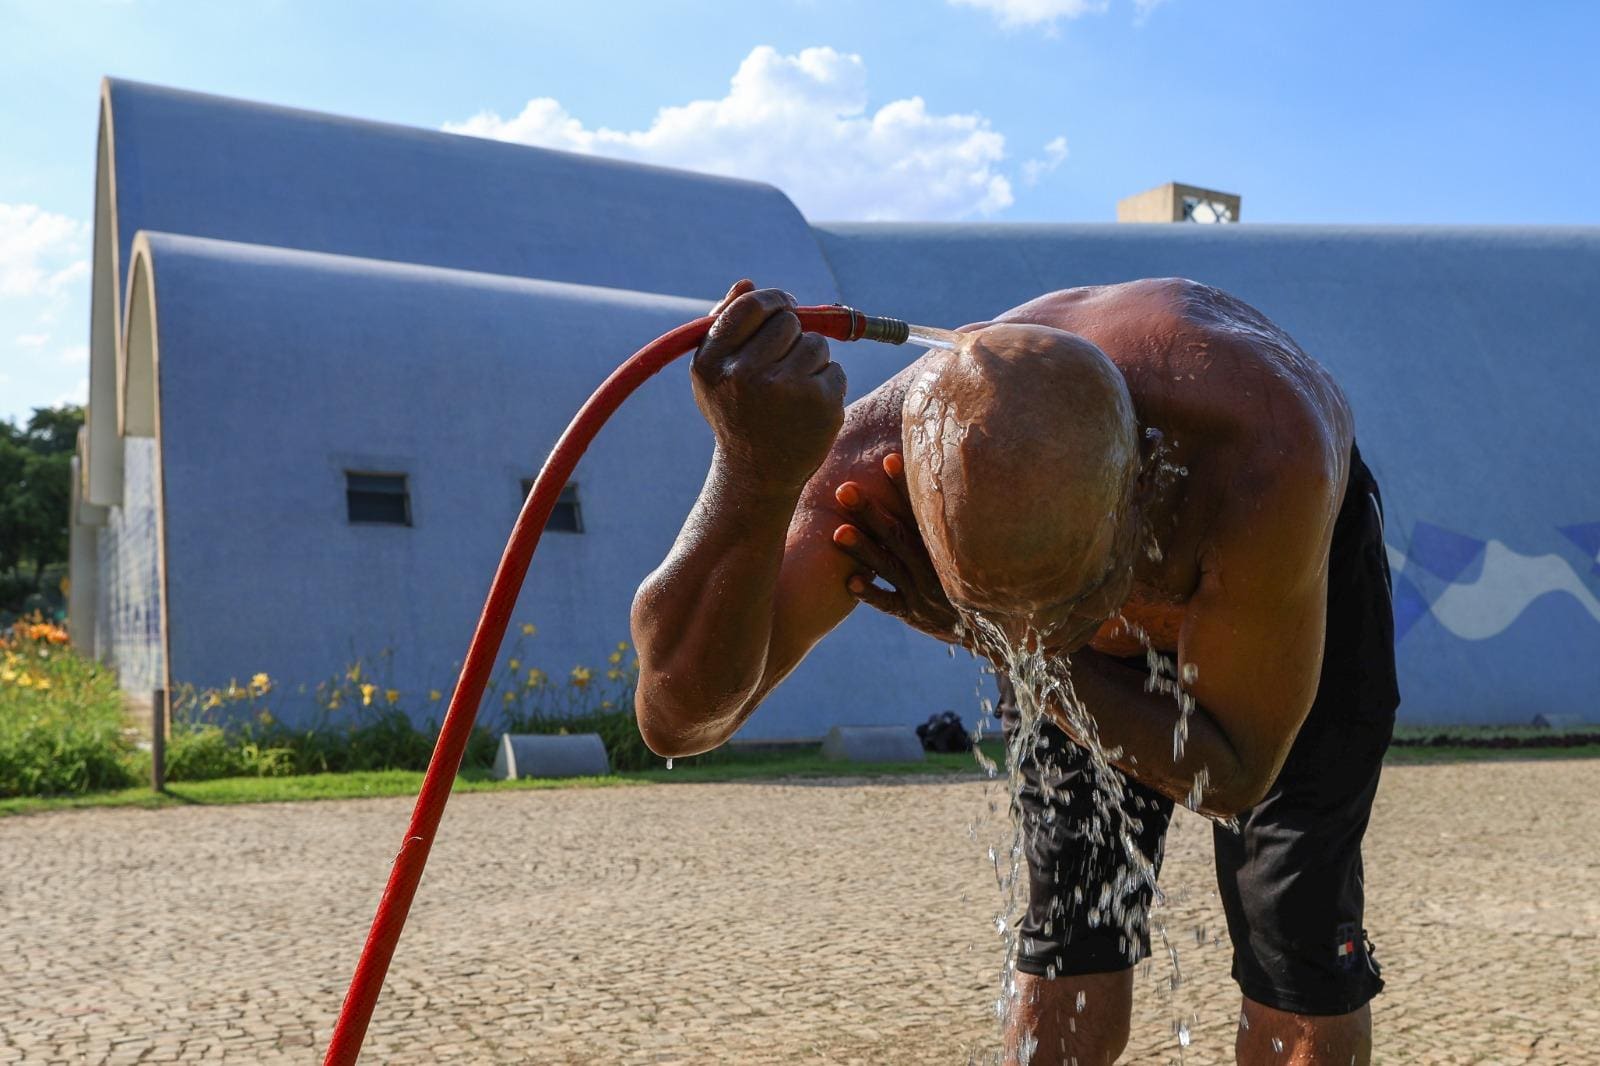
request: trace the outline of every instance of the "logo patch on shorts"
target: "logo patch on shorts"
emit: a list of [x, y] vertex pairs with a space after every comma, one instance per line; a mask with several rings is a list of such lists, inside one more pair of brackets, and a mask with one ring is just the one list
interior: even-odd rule
[[1355, 923], [1344, 923], [1337, 927], [1335, 942], [1335, 954], [1341, 969], [1348, 971], [1355, 968], [1361, 955], [1360, 944], [1361, 932]]

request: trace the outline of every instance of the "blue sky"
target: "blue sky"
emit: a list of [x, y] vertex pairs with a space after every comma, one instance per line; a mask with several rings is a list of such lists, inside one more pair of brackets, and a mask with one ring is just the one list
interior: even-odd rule
[[522, 0], [468, 0], [431, 4], [353, 0], [0, 0], [0, 418], [24, 419], [31, 407], [82, 396], [86, 378], [87, 274], [98, 79], [107, 74], [331, 112], [744, 174], [780, 183], [811, 216], [1110, 222], [1118, 198], [1171, 179], [1242, 193], [1245, 222], [1600, 224], [1593, 175], [1600, 171], [1599, 5], [1581, 2], [1524, 3], [1270, 0], [918, 0], [544, 4]]

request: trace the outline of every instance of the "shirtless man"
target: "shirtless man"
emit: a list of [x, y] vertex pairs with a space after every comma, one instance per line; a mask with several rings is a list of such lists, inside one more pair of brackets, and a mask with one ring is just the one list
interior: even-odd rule
[[[671, 553], [637, 592], [632, 624], [642, 666], [635, 710], [646, 743], [665, 757], [700, 753], [723, 743], [823, 637], [863, 601], [945, 641], [971, 640], [960, 614], [980, 613], [1013, 640], [1069, 661], [1072, 683], [1138, 806], [1141, 849], [1157, 856], [1174, 800], [1185, 801], [1203, 768], [1200, 810], [1240, 822], [1215, 831], [1217, 873], [1244, 1002], [1235, 1051], [1241, 1063], [1362, 1065], [1370, 1060], [1370, 1000], [1382, 986], [1364, 931], [1360, 847], [1396, 708], [1391, 619], [1378, 489], [1355, 449], [1349, 408], [1333, 379], [1259, 312], [1209, 286], [1171, 279], [1057, 291], [974, 327], [957, 352], [932, 351], [846, 411], [843, 374], [820, 337], [801, 334], [792, 296], [737, 283], [692, 364], [693, 391], [717, 441], [708, 479]], [[1084, 840], [1086, 761], [1067, 733], [1047, 726], [1057, 762], [1029, 759], [1022, 805], [1029, 831], [1030, 905], [1021, 927], [1020, 993], [1006, 1040], [1013, 1061], [1031, 1033], [1035, 1063], [1112, 1063], [1128, 1040], [1133, 965], [1149, 948], [1087, 919], [1071, 890], [1098, 887], [1116, 860]], [[1143, 653], [1127, 622], [1172, 657], [1195, 704], [1181, 756], [1173, 757], [1177, 701], [1147, 687]], [[1156, 440], [1187, 476], [1160, 478], [1150, 449]], [[1127, 902], [1148, 909], [1148, 888]]]

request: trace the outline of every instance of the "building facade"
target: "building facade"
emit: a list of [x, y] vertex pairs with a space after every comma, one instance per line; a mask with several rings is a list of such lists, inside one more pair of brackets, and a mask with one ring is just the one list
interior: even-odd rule
[[[1586, 468], [1600, 388], [1600, 229], [808, 223], [780, 190], [759, 184], [111, 81], [103, 86], [97, 183], [89, 420], [81, 439], [74, 507], [71, 621], [76, 641], [115, 666], [129, 693], [268, 672], [281, 683], [313, 683], [387, 649], [388, 683], [408, 693], [449, 686], [528, 481], [580, 402], [623, 357], [654, 336], [705, 311], [738, 276], [789, 289], [804, 303], [844, 302], [874, 312], [945, 327], [982, 319], [1055, 288], [1179, 274], [1226, 289], [1264, 311], [1333, 371], [1351, 397], [1363, 454], [1384, 484], [1407, 722], [1524, 722], [1540, 711], [1600, 718], [1600, 483]], [[669, 547], [704, 477], [712, 444], [680, 363], [649, 383], [619, 413], [581, 463], [558, 529], [544, 537], [515, 616], [540, 625], [534, 658], [553, 673], [599, 658], [625, 636], [632, 590]], [[946, 707], [977, 714], [979, 664], [889, 620], [858, 610], [742, 730], [745, 739], [816, 738], [838, 723], [911, 723]], [[902, 367], [910, 351], [860, 343], [836, 349], [858, 397]]]

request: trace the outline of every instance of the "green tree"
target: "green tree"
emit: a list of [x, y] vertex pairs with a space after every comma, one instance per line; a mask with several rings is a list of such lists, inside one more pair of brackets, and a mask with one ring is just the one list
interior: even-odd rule
[[25, 429], [8, 422], [0, 422], [0, 572], [12, 576], [8, 584], [15, 588], [19, 570], [32, 563], [32, 576], [23, 579], [31, 591], [38, 591], [46, 567], [67, 561], [70, 496], [70, 463], [84, 415], [82, 406], [67, 405], [54, 408], [36, 408]]
[[79, 428], [83, 425], [85, 417], [84, 407], [77, 405], [65, 405], [54, 408], [35, 408], [23, 435], [31, 449], [41, 454], [70, 456], [74, 453]]
[[0, 422], [0, 573], [12, 573], [21, 560], [27, 538], [27, 525], [20, 512], [25, 494], [26, 470], [31, 454], [19, 441], [20, 435], [9, 422]]

